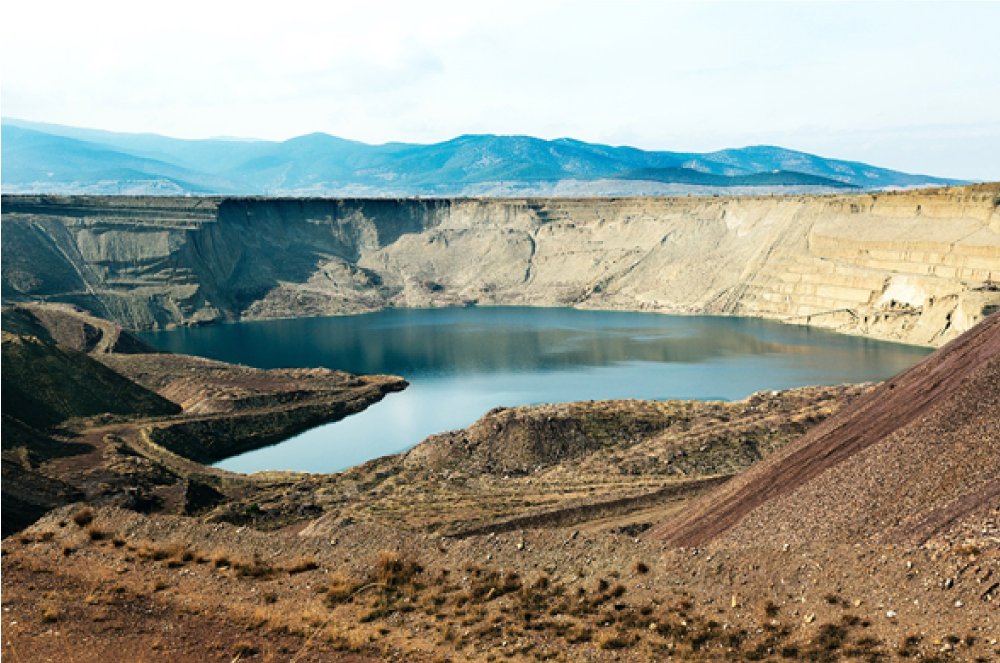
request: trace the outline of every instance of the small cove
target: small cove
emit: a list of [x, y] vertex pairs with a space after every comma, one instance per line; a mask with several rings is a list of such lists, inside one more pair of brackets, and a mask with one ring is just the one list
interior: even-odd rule
[[278, 444], [220, 461], [216, 466], [242, 473], [273, 469], [332, 473], [378, 456], [403, 451], [433, 433], [468, 426], [492, 407], [607, 399], [740, 399], [758, 390], [885, 379], [916, 363], [931, 350], [841, 335], [817, 329], [752, 318], [668, 315], [555, 308], [474, 307], [442, 309], [394, 309], [364, 315], [245, 322], [144, 333], [140, 336], [162, 350], [198, 355], [262, 368], [323, 366], [358, 373], [385, 373], [405, 376], [411, 386], [344, 420], [317, 427]]

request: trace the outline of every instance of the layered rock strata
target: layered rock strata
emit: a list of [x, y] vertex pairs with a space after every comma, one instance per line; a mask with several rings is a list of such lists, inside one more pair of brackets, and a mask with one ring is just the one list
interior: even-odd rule
[[135, 329], [239, 319], [354, 313], [386, 308], [462, 305], [535, 305], [760, 316], [915, 344], [941, 345], [1000, 307], [1000, 184], [861, 195], [730, 198], [515, 199], [247, 199], [5, 196], [3, 200], [3, 300], [69, 302]]

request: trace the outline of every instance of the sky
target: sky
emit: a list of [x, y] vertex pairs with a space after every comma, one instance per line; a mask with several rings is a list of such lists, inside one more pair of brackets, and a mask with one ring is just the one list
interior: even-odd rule
[[10, 0], [0, 12], [0, 111], [6, 117], [118, 131], [157, 133], [186, 138], [229, 136], [281, 139], [318, 131], [367, 142], [435, 142], [466, 133], [524, 134], [675, 151], [703, 151], [768, 143], [910, 172], [1000, 181], [1000, 3], [926, 2], [713, 2], [518, 0], [471, 2], [360, 2], [239, 2], [174, 0], [165, 3]]

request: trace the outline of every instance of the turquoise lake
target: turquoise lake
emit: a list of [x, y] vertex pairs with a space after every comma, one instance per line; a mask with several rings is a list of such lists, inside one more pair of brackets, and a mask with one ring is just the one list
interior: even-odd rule
[[263, 368], [323, 366], [358, 373], [384, 373], [404, 376], [411, 384], [405, 391], [393, 394], [359, 414], [308, 431], [283, 442], [221, 461], [217, 466], [242, 473], [273, 469], [332, 473], [379, 456], [408, 449], [430, 434], [467, 426], [493, 407], [600, 399], [740, 399], [758, 390], [885, 379], [918, 362], [929, 350], [751, 318], [668, 315], [564, 309], [508, 307], [475, 307], [442, 309], [396, 309], [363, 315], [246, 322], [145, 333], [140, 336], [162, 350], [191, 354]]

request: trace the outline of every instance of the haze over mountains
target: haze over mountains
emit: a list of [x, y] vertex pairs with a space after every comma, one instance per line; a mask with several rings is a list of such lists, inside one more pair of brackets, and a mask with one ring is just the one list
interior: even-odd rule
[[835, 160], [773, 146], [755, 146], [701, 154], [644, 150], [593, 144], [567, 138], [547, 140], [526, 136], [466, 135], [435, 144], [388, 143], [376, 146], [320, 133], [308, 134], [280, 142], [246, 139], [178, 139], [152, 134], [129, 134], [38, 123], [4, 118], [2, 128], [2, 186], [4, 193], [311, 195], [348, 196], [591, 195], [636, 195], [829, 192], [860, 189], [871, 190], [954, 184], [959, 180], [898, 172], [858, 162]]

